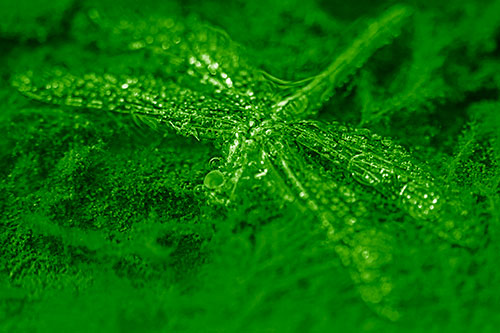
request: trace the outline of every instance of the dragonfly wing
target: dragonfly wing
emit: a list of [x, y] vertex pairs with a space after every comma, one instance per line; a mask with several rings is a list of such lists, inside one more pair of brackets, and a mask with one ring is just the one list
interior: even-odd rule
[[140, 75], [136, 76], [88, 73], [77, 75], [72, 74], [63, 68], [56, 68], [40, 73], [28, 72], [15, 76], [12, 83], [20, 92], [35, 100], [52, 104], [83, 108], [97, 109], [125, 113], [146, 118], [157, 123], [165, 123], [182, 135], [200, 138], [215, 139], [222, 135], [230, 135], [238, 118], [238, 107], [232, 99], [222, 93], [208, 96], [199, 92], [181, 86], [175, 82], [162, 80], [151, 75]]
[[379, 314], [392, 320], [396, 320], [400, 315], [397, 309], [397, 302], [391, 294], [393, 287], [393, 281], [387, 269], [392, 261], [394, 246], [394, 238], [387, 232], [375, 225], [363, 222], [374, 221], [370, 217], [371, 212], [350, 188], [336, 182], [331, 175], [319, 166], [308, 163], [301, 154], [299, 145], [288, 145], [280, 140], [272, 140], [267, 144], [263, 154], [263, 167], [267, 172], [264, 180], [269, 188], [276, 193], [281, 195], [283, 200], [298, 208], [304, 214], [316, 216], [326, 235], [326, 244], [334, 250], [340, 258], [343, 264], [349, 268], [350, 275], [355, 283], [360, 294], [365, 302]]
[[362, 32], [341, 52], [324, 71], [309, 79], [296, 83], [282, 83], [277, 80], [272, 80], [282, 90], [278, 92], [279, 100], [272, 108], [283, 117], [295, 119], [304, 119], [316, 115], [321, 106], [333, 95], [335, 89], [344, 85], [350, 77], [360, 69], [376, 51], [389, 43], [400, 34], [402, 27], [412, 12], [411, 8], [401, 5], [396, 5], [388, 9], [377, 18], [370, 20]]
[[[162, 69], [163, 74], [182, 81], [183, 85], [199, 90], [227, 90], [242, 95], [256, 93], [255, 89], [261, 91], [268, 89], [264, 85], [255, 83], [259, 81], [265, 82], [261, 72], [257, 70], [245, 56], [242, 47], [231, 39], [225, 31], [214, 26], [204, 23], [197, 17], [192, 15], [184, 18], [180, 15], [171, 17], [172, 13], [142, 13], [141, 9], [126, 11], [109, 8], [93, 8], [88, 11], [87, 22], [76, 34], [81, 39], [90, 44], [96, 44], [106, 52], [144, 51], [151, 57], [169, 64]], [[94, 30], [94, 34], [87, 34], [88, 29]]]
[[437, 187], [436, 182], [422, 164], [410, 155], [405, 149], [388, 138], [383, 138], [365, 129], [356, 129], [337, 123], [326, 124], [312, 121], [303, 121], [289, 124], [286, 129], [295, 139], [296, 143], [308, 151], [319, 156], [323, 166], [328, 169], [337, 168], [341, 169], [355, 179], [362, 185], [373, 188], [389, 199], [395, 201], [400, 208], [408, 213], [419, 223], [427, 227], [440, 237], [458, 245], [469, 247], [475, 247], [480, 239], [484, 238], [485, 228], [481, 225], [470, 225], [458, 198], [438, 189], [446, 186]]

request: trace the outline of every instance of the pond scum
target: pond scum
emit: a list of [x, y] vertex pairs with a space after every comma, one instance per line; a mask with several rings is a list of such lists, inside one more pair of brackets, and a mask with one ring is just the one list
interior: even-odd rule
[[4, 0], [0, 6], [4, 15], [0, 25], [1, 67], [0, 100], [1, 107], [0, 276], [0, 331], [168, 332], [173, 331], [217, 332], [446, 331], [494, 331], [500, 323], [500, 248], [500, 129], [500, 1], [471, 1], [453, 5], [420, 2], [358, 1], [350, 7], [341, 1], [261, 1], [224, 3], [213, 1], [124, 2], [59, 0], [45, 5], [27, 0]]

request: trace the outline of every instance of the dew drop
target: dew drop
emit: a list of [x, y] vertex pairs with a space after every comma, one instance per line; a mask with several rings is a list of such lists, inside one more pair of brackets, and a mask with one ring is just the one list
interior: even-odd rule
[[215, 189], [221, 187], [224, 183], [225, 179], [223, 173], [218, 170], [213, 170], [208, 173], [205, 177], [203, 182], [204, 186], [210, 189]]
[[268, 171], [267, 167], [266, 169], [265, 169], [261, 171], [257, 174], [255, 176], [256, 179], [260, 179], [266, 175], [267, 175]]
[[209, 160], [209, 164], [211, 167], [215, 167], [220, 165], [222, 160], [220, 157], [214, 157]]
[[388, 147], [392, 146], [392, 140], [388, 139], [384, 139], [380, 142], [384, 145]]

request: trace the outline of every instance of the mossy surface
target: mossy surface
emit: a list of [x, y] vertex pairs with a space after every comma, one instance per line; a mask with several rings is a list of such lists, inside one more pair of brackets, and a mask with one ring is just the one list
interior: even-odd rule
[[[98, 12], [115, 19], [137, 17], [174, 17], [205, 22], [227, 33], [238, 44], [252, 66], [286, 80], [301, 80], [317, 74], [335, 59], [365, 27], [367, 22], [397, 2], [391, 1], [357, 1], [350, 7], [342, 1], [210, 1], [148, 2], [139, 6], [133, 1], [58, 1], [47, 3], [24, 1], [3, 1], [0, 10], [6, 17], [0, 24], [0, 294], [0, 332], [178, 332], [305, 332], [360, 331], [495, 332], [500, 323], [500, 128], [500, 1], [463, 1], [456, 5], [417, 1], [403, 2], [413, 12], [394, 39], [374, 51], [334, 92], [313, 117], [327, 124], [337, 120], [355, 129], [364, 127], [401, 145], [432, 176], [439, 189], [460, 200], [450, 201], [468, 227], [480, 226], [484, 232], [474, 238], [474, 247], [448, 240], [470, 235], [443, 235], [440, 226], [458, 222], [457, 214], [442, 215], [428, 227], [382, 193], [360, 184], [347, 172], [326, 172], [328, 178], [354, 193], [366, 212], [358, 222], [373, 230], [374, 247], [386, 248], [383, 235], [390, 235], [391, 262], [382, 272], [392, 277], [390, 301], [401, 315], [393, 322], [375, 308], [350, 272], [335, 244], [328, 242], [315, 216], [295, 207], [294, 203], [268, 199], [278, 195], [258, 181], [243, 184], [233, 205], [223, 205], [207, 193], [228, 183], [220, 169], [224, 145], [177, 135], [177, 130], [125, 114], [55, 105], [27, 99], [12, 84], [16, 75], [54, 63], [82, 72], [98, 68], [129, 75], [131, 69], [158, 76], [161, 60], [144, 51], [121, 50], [120, 42], [103, 36], [94, 23]], [[317, 155], [303, 155], [309, 166], [323, 163]], [[317, 169], [307, 168], [306, 176]]]

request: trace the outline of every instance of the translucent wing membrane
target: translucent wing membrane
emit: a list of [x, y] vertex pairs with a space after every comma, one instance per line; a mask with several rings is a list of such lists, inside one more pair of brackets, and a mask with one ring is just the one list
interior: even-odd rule
[[347, 266], [360, 294], [370, 307], [380, 314], [392, 320], [398, 319], [399, 315], [391, 296], [392, 284], [391, 278], [386, 272], [387, 265], [392, 261], [392, 236], [381, 230], [377, 230], [372, 226], [357, 222], [368, 220], [370, 213], [363, 202], [357, 199], [355, 192], [348, 188], [335, 182], [332, 177], [320, 168], [305, 164], [296, 147], [278, 143], [278, 142], [267, 145], [270, 152], [268, 164], [273, 171], [269, 178], [276, 177], [276, 181], [270, 181], [273, 187], [284, 187], [291, 195], [289, 199], [298, 204], [308, 213], [316, 215], [327, 235], [328, 242], [339, 256], [345, 266]]
[[411, 13], [410, 8], [403, 6], [394, 6], [368, 24], [365, 30], [349, 45], [338, 56], [324, 71], [308, 80], [288, 83], [278, 80], [272, 80], [280, 88], [278, 101], [273, 107], [276, 112], [286, 117], [290, 116], [295, 119], [300, 118], [304, 119], [315, 114], [318, 110], [332, 95], [335, 89], [345, 84], [346, 80], [360, 68], [377, 50], [386, 45], [400, 33], [403, 24]]
[[[454, 198], [451, 194], [443, 193], [438, 188], [435, 181], [405, 149], [391, 140], [372, 133], [366, 129], [355, 129], [336, 123], [327, 124], [311, 121], [293, 122], [284, 128], [294, 139], [297, 144], [309, 151], [322, 157], [322, 164], [328, 169], [333, 167], [343, 169], [361, 184], [372, 187], [391, 200], [395, 200], [401, 208], [441, 237], [454, 243], [465, 246], [472, 247], [476, 246], [484, 233], [484, 227], [478, 225], [474, 226], [467, 222], [466, 214], [460, 206], [458, 198]], [[442, 222], [442, 216], [452, 216], [456, 215], [453, 221]]]
[[[366, 129], [356, 129], [337, 123], [326, 124], [314, 121], [304, 121], [291, 123], [285, 128], [295, 139], [298, 144], [318, 154], [325, 160], [347, 171], [361, 184], [374, 187], [393, 200], [407, 192], [409, 184], [429, 184], [424, 186], [431, 186], [432, 179], [430, 175], [422, 170], [414, 159], [400, 146], [388, 139], [372, 133]], [[417, 211], [416, 207], [408, 208], [413, 216], [424, 218], [433, 213], [434, 209], [433, 205], [437, 206], [438, 195], [429, 193], [427, 202], [414, 202], [417, 206], [422, 205], [421, 209]]]
[[89, 19], [99, 27], [98, 43], [105, 51], [114, 50], [120, 52], [126, 49], [131, 51], [144, 50], [148, 52], [153, 56], [164, 60], [168, 65], [163, 69], [165, 73], [183, 81], [184, 85], [199, 90], [205, 89], [214, 90], [229, 90], [243, 94], [254, 94], [258, 89], [261, 93], [268, 88], [256, 82], [263, 80], [261, 72], [255, 69], [244, 56], [240, 46], [236, 43], [221, 29], [202, 23], [197, 17], [191, 16], [183, 20], [162, 16], [151, 16], [143, 17], [139, 15], [126, 16], [122, 13], [116, 17], [109, 17], [94, 9], [89, 12]]
[[157, 79], [150, 75], [135, 76], [87, 73], [80, 76], [75, 76], [62, 69], [55, 69], [37, 74], [30, 72], [15, 77], [13, 83], [20, 91], [31, 98], [44, 102], [75, 107], [81, 107], [141, 115], [153, 120], [170, 125], [182, 135], [192, 135], [198, 138], [214, 139], [232, 132], [235, 125], [239, 123], [239, 107], [242, 111], [248, 111], [230, 96], [223, 93], [213, 94], [209, 96], [200, 93], [180, 86], [174, 82]]

